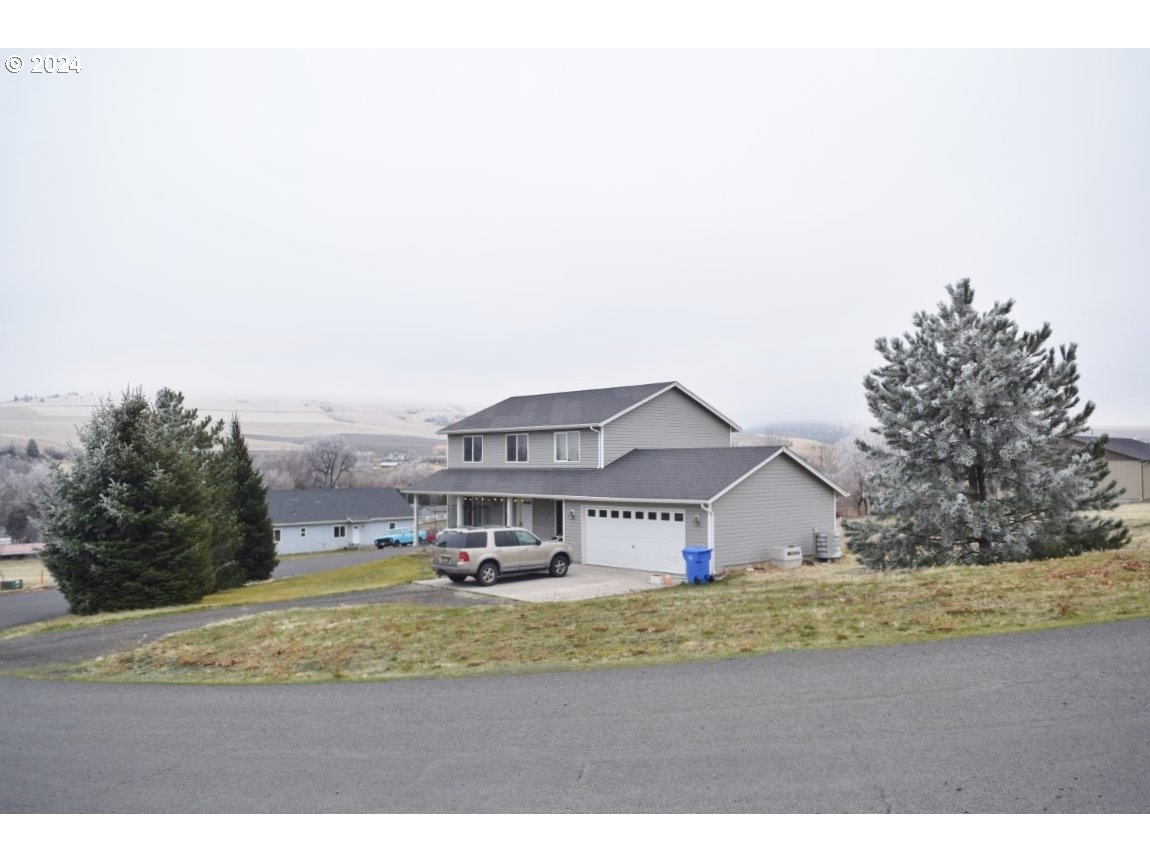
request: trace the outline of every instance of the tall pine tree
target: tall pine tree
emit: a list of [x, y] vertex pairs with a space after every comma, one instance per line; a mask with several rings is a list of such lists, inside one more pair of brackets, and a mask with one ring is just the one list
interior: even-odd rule
[[1125, 544], [1129, 537], [1121, 521], [1085, 512], [1112, 509], [1119, 489], [1105, 480], [1104, 437], [1085, 448], [1072, 439], [1085, 431], [1095, 405], [1089, 402], [1078, 412], [1076, 345], [1046, 348], [1052, 330], [1048, 324], [1033, 332], [1021, 332], [1010, 316], [1014, 302], [997, 303], [986, 313], [975, 312], [969, 279], [947, 287], [949, 303], [940, 303], [938, 314], [916, 313], [913, 332], [896, 339], [877, 338], [876, 348], [887, 364], [871, 372], [864, 381], [867, 402], [884, 446], [859, 445], [880, 464], [869, 485], [870, 519], [845, 524], [850, 548], [871, 568], [906, 567], [952, 563], [986, 563], [1070, 555]]
[[239, 537], [235, 554], [237, 583], [220, 583], [220, 588], [241, 585], [246, 582], [270, 579], [277, 562], [272, 523], [268, 511], [266, 490], [259, 472], [255, 469], [237, 416], [233, 415], [230, 426], [230, 433], [224, 441], [220, 456], [221, 465], [229, 486], [229, 507], [234, 513]]

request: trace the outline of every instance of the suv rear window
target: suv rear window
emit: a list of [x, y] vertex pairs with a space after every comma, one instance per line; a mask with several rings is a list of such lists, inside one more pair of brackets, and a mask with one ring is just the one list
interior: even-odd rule
[[482, 548], [487, 546], [487, 537], [485, 531], [465, 532], [450, 531], [440, 534], [437, 546], [452, 548]]

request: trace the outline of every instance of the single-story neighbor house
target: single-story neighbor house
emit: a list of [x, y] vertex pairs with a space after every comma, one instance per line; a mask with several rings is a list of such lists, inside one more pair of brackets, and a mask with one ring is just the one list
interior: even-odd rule
[[440, 430], [448, 439], [447, 468], [405, 488], [409, 493], [447, 495], [448, 526], [505, 524], [523, 527], [542, 537], [561, 536], [574, 548], [575, 562], [685, 574], [684, 546], [711, 547], [712, 570], [769, 559], [781, 547], [798, 546], [806, 556], [816, 554], [816, 534], [835, 535], [835, 494], [849, 495], [786, 447], [732, 447], [732, 435], [741, 428], [677, 381], [639, 385], [509, 398]]
[[[1111, 437], [1105, 447], [1105, 456], [1110, 472], [1110, 478], [1116, 481], [1119, 488], [1125, 489], [1120, 495], [1119, 502], [1138, 502], [1150, 500], [1150, 443], [1131, 438]], [[1081, 443], [1092, 443], [1092, 438], [1084, 436], [1074, 438]]]
[[278, 555], [343, 549], [373, 544], [375, 538], [396, 529], [412, 529], [414, 510], [402, 494], [392, 488], [366, 488], [362, 489], [267, 490], [268, 508]]
[[8, 543], [0, 544], [0, 558], [14, 559], [37, 556], [45, 549], [45, 543], [41, 542], [33, 543], [12, 543]]

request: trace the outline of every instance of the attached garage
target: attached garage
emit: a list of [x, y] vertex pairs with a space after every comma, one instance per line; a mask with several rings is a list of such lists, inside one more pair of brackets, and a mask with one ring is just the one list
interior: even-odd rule
[[685, 574], [685, 563], [681, 552], [687, 543], [686, 537], [685, 510], [611, 505], [583, 507], [584, 543], [584, 561], [588, 564]]

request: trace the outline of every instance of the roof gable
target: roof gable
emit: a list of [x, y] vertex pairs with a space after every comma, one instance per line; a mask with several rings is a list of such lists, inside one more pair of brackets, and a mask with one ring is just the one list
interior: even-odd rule
[[484, 432], [539, 429], [585, 427], [603, 424], [629, 412], [638, 406], [674, 387], [738, 431], [738, 426], [677, 382], [672, 381], [639, 385], [511, 397], [441, 429], [439, 433]]

